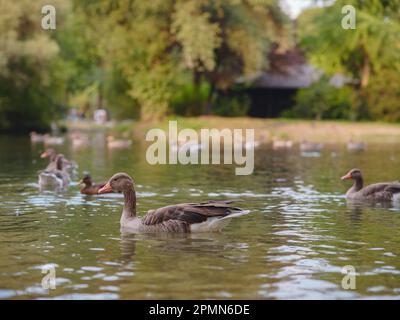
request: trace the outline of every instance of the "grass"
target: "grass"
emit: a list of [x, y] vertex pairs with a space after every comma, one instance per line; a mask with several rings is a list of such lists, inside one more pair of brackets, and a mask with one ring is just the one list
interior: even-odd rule
[[[288, 139], [296, 142], [304, 140], [327, 143], [342, 143], [347, 142], [351, 139], [355, 141], [362, 141], [368, 143], [383, 142], [392, 143], [400, 141], [400, 125], [377, 122], [324, 121], [319, 121], [288, 119], [270, 119], [243, 117], [238, 117], [232, 118], [213, 116], [187, 117], [170, 116], [161, 121], [148, 122], [134, 121], [125, 121], [109, 125], [110, 132], [118, 136], [128, 136], [132, 134], [137, 137], [144, 137], [148, 130], [154, 128], [159, 128], [168, 131], [168, 121], [175, 120], [178, 124], [178, 129], [190, 128], [198, 131], [202, 128], [214, 128], [219, 129], [228, 128], [232, 129], [237, 128], [254, 128], [256, 139], [266, 140], [279, 139]], [[93, 129], [101, 127], [90, 123], [84, 125], [80, 124], [67, 123], [68, 128]]]

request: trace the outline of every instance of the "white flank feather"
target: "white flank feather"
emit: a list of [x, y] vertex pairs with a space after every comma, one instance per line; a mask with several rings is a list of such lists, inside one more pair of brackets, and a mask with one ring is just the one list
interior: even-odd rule
[[222, 230], [225, 226], [229, 224], [232, 218], [238, 217], [249, 213], [251, 211], [249, 210], [246, 210], [228, 215], [224, 217], [211, 217], [206, 220], [206, 221], [199, 223], [192, 224], [190, 227], [191, 228], [191, 232], [214, 232]]

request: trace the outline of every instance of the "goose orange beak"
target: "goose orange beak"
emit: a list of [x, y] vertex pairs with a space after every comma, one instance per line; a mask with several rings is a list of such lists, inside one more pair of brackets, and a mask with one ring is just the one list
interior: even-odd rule
[[50, 155], [46, 152], [48, 151], [43, 151], [45, 152], [41, 153], [40, 157], [42, 158], [46, 158]]
[[103, 186], [103, 187], [98, 190], [98, 194], [107, 193], [109, 193], [113, 191], [111, 186], [108, 182], [107, 184]]
[[347, 180], [352, 179], [352, 178], [351, 174], [347, 174], [343, 176], [342, 175], [341, 180]]

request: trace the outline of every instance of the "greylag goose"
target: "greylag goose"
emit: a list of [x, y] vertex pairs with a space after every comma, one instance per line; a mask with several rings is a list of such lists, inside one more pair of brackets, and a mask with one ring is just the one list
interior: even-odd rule
[[291, 149], [293, 145], [293, 141], [289, 140], [273, 140], [273, 144], [272, 146], [274, 150], [281, 149]]
[[62, 137], [50, 136], [49, 134], [45, 134], [44, 137], [44, 144], [48, 146], [51, 145], [62, 145], [64, 142], [64, 138]]
[[230, 222], [232, 218], [247, 214], [249, 211], [228, 205], [233, 201], [211, 201], [199, 203], [188, 203], [172, 205], [153, 210], [149, 210], [144, 217], [137, 217], [136, 204], [136, 194], [133, 180], [127, 173], [117, 173], [111, 177], [104, 187], [99, 190], [99, 194], [110, 192], [122, 192], [124, 195], [124, 205], [120, 222], [122, 231], [133, 233], [145, 233], [168, 232], [186, 233], [191, 232], [208, 232], [219, 231]]
[[99, 189], [100, 189], [106, 185], [105, 181], [104, 183], [97, 184], [93, 183], [91, 176], [87, 173], [83, 175], [83, 177], [79, 184], [83, 184], [85, 185], [80, 191], [80, 193], [88, 195], [94, 195], [98, 194]]
[[57, 190], [63, 189], [69, 185], [70, 179], [68, 174], [63, 168], [63, 161], [64, 157], [61, 155], [57, 155], [54, 161], [55, 165], [55, 168], [50, 170], [45, 170], [39, 173], [39, 185], [40, 189], [49, 188]]
[[377, 183], [369, 185], [364, 188], [363, 181], [363, 177], [361, 171], [358, 169], [352, 169], [345, 175], [340, 179], [345, 180], [349, 179], [354, 180], [353, 186], [347, 191], [346, 196], [349, 200], [364, 201], [388, 201], [397, 200], [397, 197], [400, 196], [400, 184], [398, 181], [390, 182]]
[[361, 151], [365, 150], [365, 143], [361, 142], [355, 142], [351, 140], [347, 143], [347, 149], [350, 151]]
[[114, 139], [116, 138], [112, 136], [108, 136], [107, 139], [107, 147], [110, 149], [121, 149], [128, 148], [131, 146], [132, 142], [131, 140], [121, 139]]
[[300, 143], [300, 151], [305, 152], [319, 152], [323, 149], [324, 145], [320, 143], [316, 143], [305, 140]]
[[76, 149], [83, 147], [85, 147], [89, 145], [89, 136], [86, 134], [81, 133], [77, 132], [74, 132], [70, 134], [70, 138], [72, 142], [72, 147]]
[[[49, 163], [45, 170], [52, 170], [56, 169], [56, 164], [55, 160], [57, 156], [57, 152], [53, 149], [52, 148], [48, 148], [48, 149], [41, 153], [40, 157], [43, 158], [49, 158]], [[69, 171], [70, 174], [73, 174], [75, 169], [79, 168], [78, 167], [77, 163], [75, 161], [71, 161], [67, 159], [66, 159], [64, 155], [60, 154], [62, 157], [63, 167], [64, 169]]]
[[34, 131], [33, 131], [31, 132], [30, 133], [30, 138], [32, 143], [37, 143], [44, 142], [45, 138], [45, 136], [41, 134], [39, 134]]

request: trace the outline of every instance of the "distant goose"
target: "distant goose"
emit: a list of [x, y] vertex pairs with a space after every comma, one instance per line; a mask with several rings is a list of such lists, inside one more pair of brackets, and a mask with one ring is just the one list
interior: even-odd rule
[[108, 136], [107, 139], [107, 147], [111, 149], [121, 149], [128, 148], [131, 146], [132, 142], [131, 140], [121, 139], [114, 139], [116, 138], [112, 136]]
[[350, 151], [361, 151], [365, 150], [366, 144], [362, 142], [355, 142], [351, 140], [347, 143], [347, 149]]
[[264, 142], [261, 140], [244, 140], [242, 138], [232, 142], [233, 143], [233, 147], [236, 151], [236, 149], [240, 150], [244, 149], [246, 150], [250, 150], [258, 148]]
[[292, 148], [293, 144], [293, 141], [289, 140], [273, 140], [273, 149], [288, 149]]
[[346, 196], [349, 200], [366, 201], [386, 201], [397, 200], [400, 195], [400, 182], [396, 181], [392, 182], [375, 183], [364, 187], [363, 182], [363, 178], [362, 174], [360, 170], [355, 168], [351, 170], [345, 175], [340, 179], [345, 180], [354, 180], [353, 186], [347, 191]]
[[45, 136], [41, 134], [35, 133], [37, 132], [32, 131], [30, 134], [30, 139], [32, 143], [39, 143], [44, 142], [45, 138]]
[[190, 151], [191, 152], [196, 152], [201, 150], [204, 148], [202, 144], [195, 141], [189, 140], [191, 141], [188, 141], [182, 145], [180, 146], [180, 150], [184, 152]]
[[122, 231], [134, 233], [146, 233], [169, 232], [179, 233], [198, 232], [206, 232], [219, 231], [229, 223], [232, 218], [244, 215], [250, 212], [229, 205], [233, 201], [211, 201], [199, 203], [188, 203], [172, 205], [153, 210], [148, 211], [144, 217], [137, 217], [136, 204], [136, 194], [132, 178], [127, 173], [118, 173], [113, 175], [104, 187], [99, 190], [99, 194], [109, 192], [122, 192], [124, 195], [124, 205], [120, 222]]
[[190, 141], [178, 141], [178, 143], [174, 142], [170, 144], [171, 151], [175, 152], [179, 152], [181, 151], [185, 153], [187, 153], [189, 150], [190, 153], [194, 153], [198, 151], [200, 151], [204, 149], [204, 146], [196, 141], [192, 140], [188, 140]]
[[49, 134], [45, 134], [44, 137], [44, 144], [47, 145], [61, 145], [63, 144], [65, 139], [62, 137], [50, 136]]
[[63, 167], [63, 159], [64, 159], [62, 155], [57, 155], [54, 161], [55, 165], [55, 168], [50, 170], [47, 169], [39, 173], [39, 180], [38, 182], [40, 189], [51, 189], [59, 191], [65, 188], [69, 185], [70, 179], [68, 174]]
[[300, 143], [300, 151], [305, 152], [317, 152], [321, 151], [324, 147], [324, 145], [320, 143], [316, 143], [305, 140]]
[[[46, 170], [53, 170], [56, 168], [56, 164], [55, 160], [57, 156], [57, 153], [53, 148], [49, 148], [42, 152], [40, 156], [42, 158], [49, 158], [49, 163], [47, 167], [46, 166]], [[70, 171], [68, 172], [72, 174], [78, 167], [77, 163], [74, 161], [66, 159], [64, 155], [60, 154], [62, 157], [62, 164], [64, 169]]]
[[80, 133], [72, 133], [70, 136], [72, 142], [72, 146], [73, 148], [77, 148], [84, 147], [89, 145], [89, 139], [88, 135]]
[[249, 150], [254, 149], [259, 147], [261, 143], [258, 141], [246, 141], [243, 146], [245, 150]]

